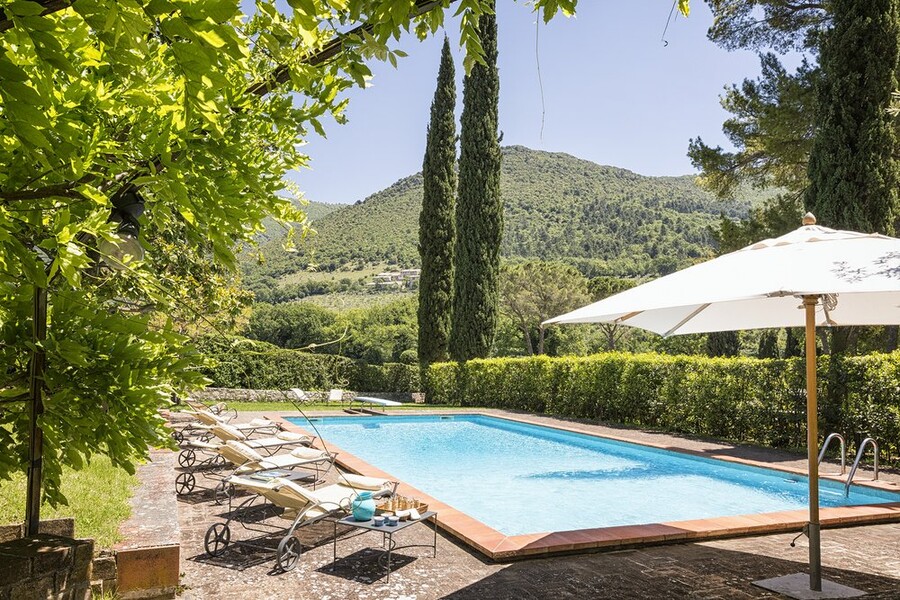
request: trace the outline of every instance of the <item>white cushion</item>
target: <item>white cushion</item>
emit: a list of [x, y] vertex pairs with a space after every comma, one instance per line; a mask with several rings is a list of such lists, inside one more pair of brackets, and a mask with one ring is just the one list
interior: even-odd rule
[[238, 429], [228, 424], [219, 424], [212, 429], [217, 436], [225, 440], [245, 440], [246, 436]]
[[338, 481], [341, 485], [345, 485], [357, 489], [377, 491], [386, 487], [390, 482], [384, 479], [359, 475], [348, 473], [343, 473], [338, 476]]
[[284, 431], [280, 431], [274, 436], [279, 439], [285, 441], [298, 441], [309, 440], [308, 436], [301, 434], [293, 432]]
[[226, 445], [248, 462], [258, 462], [264, 459], [262, 455], [246, 445], [238, 441], [228, 440]]
[[328, 457], [328, 453], [323, 450], [304, 447], [299, 447], [290, 452], [291, 455], [297, 458], [305, 460], [314, 460]]

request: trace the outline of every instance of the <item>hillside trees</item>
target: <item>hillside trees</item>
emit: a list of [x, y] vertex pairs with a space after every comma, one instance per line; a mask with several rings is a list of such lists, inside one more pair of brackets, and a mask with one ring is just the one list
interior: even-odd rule
[[[254, 15], [242, 15], [237, 1], [124, 3], [111, 0], [72, 2], [4, 2], [0, 16], [0, 164], [0, 351], [5, 367], [0, 383], [4, 402], [0, 411], [0, 480], [27, 463], [28, 414], [20, 402], [37, 396], [38, 420], [44, 431], [44, 493], [51, 502], [63, 501], [58, 485], [62, 464], [78, 468], [95, 453], [108, 453], [114, 464], [130, 469], [150, 446], [163, 444], [168, 436], [157, 410], [171, 394], [204, 384], [194, 367], [199, 361], [174, 321], [203, 321], [210, 300], [228, 311], [235, 303], [224, 295], [239, 244], [252, 241], [266, 215], [302, 222], [288, 200], [279, 197], [283, 173], [306, 163], [299, 149], [309, 130], [320, 131], [327, 115], [343, 123], [344, 89], [366, 83], [368, 59], [398, 60], [389, 43], [410, 29], [423, 36], [440, 27], [446, 2], [435, 4], [410, 0], [307, 0], [282, 13], [273, 0], [257, 0]], [[104, 267], [102, 248], [123, 241], [110, 217], [112, 208], [128, 194], [141, 196], [147, 209], [139, 221], [146, 258], [117, 271]], [[462, 7], [462, 39], [471, 60], [481, 56], [475, 22], [488, 3], [475, 0]], [[49, 292], [47, 340], [30, 334], [43, 289]], [[28, 388], [31, 353], [46, 355], [46, 370], [33, 392]], [[537, 1], [546, 19], [560, 9], [572, 11], [574, 2]]]
[[459, 172], [459, 191], [456, 209], [457, 238], [454, 253], [454, 286], [450, 354], [453, 359], [460, 361], [487, 356], [490, 352], [497, 326], [499, 285], [500, 251], [503, 229], [503, 206], [500, 194], [500, 152], [498, 134], [499, 75], [497, 68], [497, 18], [492, 9], [479, 17], [479, 38], [484, 54], [484, 64], [475, 65], [464, 81]]
[[456, 141], [455, 108], [456, 104], [455, 73], [449, 41], [445, 36], [427, 136], [426, 149], [423, 167], [423, 192], [422, 207], [419, 219], [419, 249], [421, 264], [418, 311], [418, 358], [421, 365], [447, 360], [453, 295], [453, 248], [455, 243]]

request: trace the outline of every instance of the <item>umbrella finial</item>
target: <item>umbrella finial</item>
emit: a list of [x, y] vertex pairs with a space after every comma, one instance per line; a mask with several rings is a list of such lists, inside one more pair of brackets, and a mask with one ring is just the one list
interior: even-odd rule
[[807, 212], [802, 219], [802, 226], [816, 225], [816, 217], [811, 212]]

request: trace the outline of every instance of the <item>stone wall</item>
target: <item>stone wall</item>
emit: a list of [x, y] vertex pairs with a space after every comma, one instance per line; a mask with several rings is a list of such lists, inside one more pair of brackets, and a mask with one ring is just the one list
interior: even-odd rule
[[[84, 590], [89, 589], [94, 595], [117, 590], [117, 576], [116, 557], [112, 553], [104, 551], [99, 556], [93, 557], [94, 542], [90, 539], [75, 539], [75, 524], [72, 518], [41, 520], [39, 528], [40, 536], [24, 540], [24, 524], [0, 525], [0, 600], [24, 598], [86, 598], [91, 596]], [[89, 567], [85, 569], [84, 560], [88, 561]]]
[[[228, 388], [208, 388], [191, 394], [193, 398], [208, 403], [241, 401], [239, 402], [282, 402], [297, 401], [296, 396], [289, 390], [259, 390]], [[413, 393], [368, 392], [364, 395], [402, 402], [418, 401], [417, 397], [423, 394]], [[316, 392], [308, 392], [312, 397], [314, 401], [327, 401], [328, 391], [318, 391]], [[344, 392], [344, 400], [349, 402], [352, 398], [354, 392]]]
[[[73, 538], [75, 537], [75, 529], [74, 518], [65, 518], [41, 520], [39, 524], [39, 533], [59, 536]], [[17, 524], [0, 525], [0, 543], [16, 540], [24, 537], [24, 523]]]
[[50, 534], [39, 534], [35, 537], [17, 539], [0, 544], [0, 600], [25, 600], [49, 598], [63, 600], [78, 600], [91, 598], [92, 561], [94, 545], [91, 539], [78, 540]]

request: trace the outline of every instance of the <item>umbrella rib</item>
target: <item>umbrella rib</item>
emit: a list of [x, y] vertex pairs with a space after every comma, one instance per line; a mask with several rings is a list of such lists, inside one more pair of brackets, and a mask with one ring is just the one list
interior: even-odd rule
[[616, 323], [621, 323], [638, 315], [642, 313], [644, 311], [636, 311], [624, 315], [624, 316], [620, 317], [616, 319], [615, 320]]
[[663, 337], [667, 337], [676, 331], [680, 328], [686, 323], [692, 319], [698, 314], [710, 306], [710, 303], [706, 303], [701, 305], [693, 311], [683, 319], [670, 330], [663, 334]]

